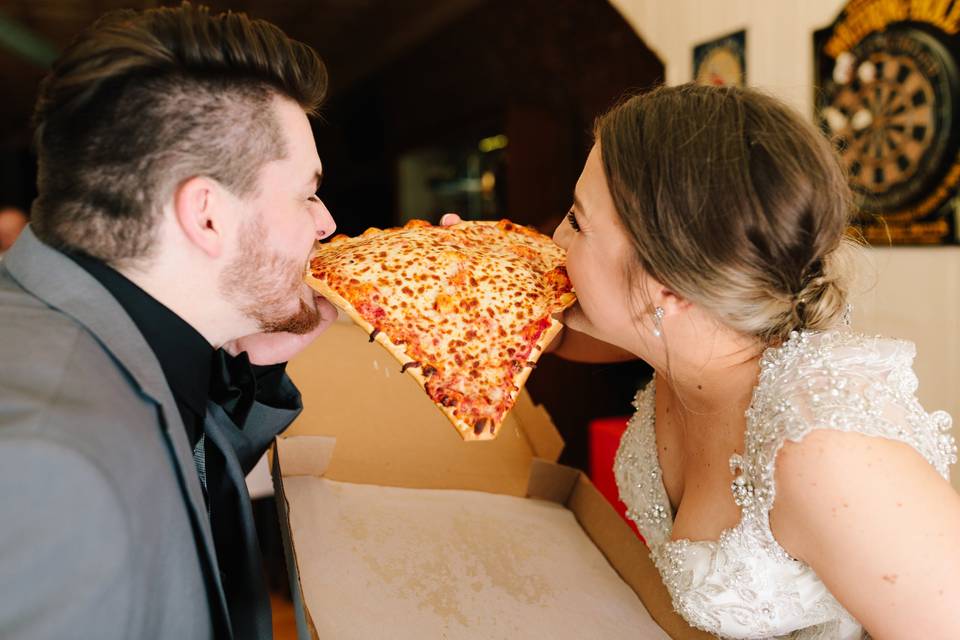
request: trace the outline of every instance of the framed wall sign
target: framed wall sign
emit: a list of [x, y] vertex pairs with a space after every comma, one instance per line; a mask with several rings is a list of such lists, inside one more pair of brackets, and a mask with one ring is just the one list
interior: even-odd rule
[[746, 64], [745, 60], [746, 32], [742, 30], [714, 40], [700, 44], [694, 47], [693, 63], [693, 80], [698, 83], [719, 86], [744, 86], [746, 82]]

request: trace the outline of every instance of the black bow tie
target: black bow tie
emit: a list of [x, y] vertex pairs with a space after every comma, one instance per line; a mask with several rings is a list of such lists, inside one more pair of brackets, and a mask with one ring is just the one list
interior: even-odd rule
[[247, 353], [243, 352], [233, 357], [222, 349], [217, 349], [213, 355], [211, 370], [209, 397], [211, 401], [221, 406], [237, 427], [242, 430], [257, 395], [257, 381]]

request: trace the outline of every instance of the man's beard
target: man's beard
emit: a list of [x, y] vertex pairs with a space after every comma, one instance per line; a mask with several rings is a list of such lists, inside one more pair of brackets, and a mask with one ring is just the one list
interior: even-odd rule
[[[226, 299], [237, 300], [241, 312], [257, 322], [261, 331], [269, 333], [286, 332], [300, 335], [308, 333], [319, 325], [321, 316], [316, 306], [312, 306], [302, 299], [304, 262], [284, 256], [267, 248], [264, 243], [268, 233], [259, 213], [253, 213], [251, 219], [243, 223], [240, 231], [238, 256], [227, 267], [222, 275], [219, 287]], [[299, 307], [294, 313], [286, 311], [293, 299], [298, 299]]]

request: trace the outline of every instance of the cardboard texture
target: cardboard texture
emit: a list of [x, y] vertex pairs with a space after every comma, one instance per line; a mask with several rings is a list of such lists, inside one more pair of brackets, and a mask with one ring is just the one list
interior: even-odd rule
[[523, 393], [496, 440], [465, 443], [409, 376], [402, 376], [394, 358], [351, 325], [338, 322], [287, 368], [304, 395], [305, 412], [274, 447], [273, 473], [301, 638], [658, 638], [692, 639], [713, 637], [691, 628], [677, 615], [644, 546], [582, 473], [554, 463], [564, 445], [547, 413]]

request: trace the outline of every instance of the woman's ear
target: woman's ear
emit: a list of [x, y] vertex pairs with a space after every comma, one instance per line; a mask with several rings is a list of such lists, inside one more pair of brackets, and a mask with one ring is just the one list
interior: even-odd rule
[[657, 290], [655, 297], [655, 306], [663, 307], [665, 315], [683, 312], [689, 309], [693, 305], [689, 300], [668, 287], [661, 285]]
[[176, 188], [173, 198], [173, 207], [176, 221], [186, 240], [212, 258], [219, 258], [225, 245], [224, 230], [225, 217], [228, 213], [226, 203], [227, 195], [219, 183], [206, 177], [193, 177], [183, 182]]
[[645, 289], [646, 297], [650, 308], [645, 311], [652, 314], [658, 307], [663, 309], [663, 317], [665, 317], [688, 310], [692, 304], [690, 301], [666, 285], [649, 275], [644, 274], [644, 278], [643, 285]]

